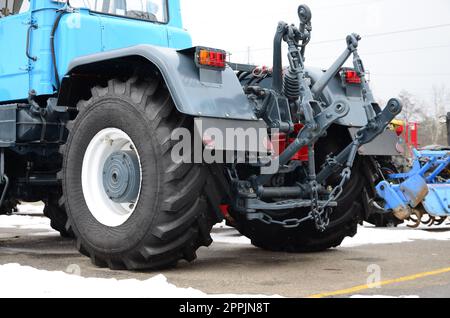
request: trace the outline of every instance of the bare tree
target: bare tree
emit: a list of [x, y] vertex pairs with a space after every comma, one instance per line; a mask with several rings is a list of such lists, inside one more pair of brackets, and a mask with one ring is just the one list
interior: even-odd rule
[[450, 93], [447, 89], [445, 85], [433, 85], [432, 90], [432, 105], [434, 113], [433, 119], [434, 125], [433, 123], [431, 131], [432, 144], [442, 144], [446, 139], [446, 127], [442, 124], [440, 122], [439, 118], [446, 115], [447, 109], [448, 104], [450, 104]]
[[423, 107], [423, 103], [418, 101], [416, 97], [407, 91], [406, 90], [402, 90], [399, 95], [399, 98], [403, 105], [403, 110], [399, 117], [407, 122], [419, 122], [423, 120], [427, 117]]

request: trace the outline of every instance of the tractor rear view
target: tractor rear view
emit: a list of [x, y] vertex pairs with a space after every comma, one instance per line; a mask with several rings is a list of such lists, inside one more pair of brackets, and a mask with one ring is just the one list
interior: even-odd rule
[[[17, 201], [44, 201], [46, 214], [62, 235], [75, 237], [78, 249], [98, 266], [132, 270], [173, 266], [180, 260], [194, 261], [198, 247], [212, 244], [210, 232], [213, 225], [225, 219], [258, 247], [276, 251], [301, 252], [319, 251], [338, 246], [345, 237], [356, 235], [358, 222], [373, 219], [371, 204], [376, 196], [375, 186], [383, 177], [382, 164], [398, 153], [396, 134], [386, 128], [402, 109], [400, 102], [392, 98], [383, 110], [374, 100], [358, 50], [360, 35], [347, 35], [344, 51], [327, 71], [305, 67], [304, 60], [312, 33], [311, 12], [307, 6], [299, 6], [299, 26], [282, 22], [275, 28], [273, 69], [226, 63], [226, 51], [204, 47], [192, 47], [190, 36], [182, 29], [179, 0], [137, 1], [105, 1], [99, 5], [84, 1], [47, 1], [15, 2], [0, 21], [0, 27], [14, 29], [17, 34], [1, 41], [22, 44], [14, 48], [16, 57], [4, 56], [0, 59], [3, 72], [0, 77], [0, 115], [2, 212], [10, 213]], [[288, 67], [283, 67], [282, 46], [287, 46]], [[351, 57], [353, 68], [343, 66]]]

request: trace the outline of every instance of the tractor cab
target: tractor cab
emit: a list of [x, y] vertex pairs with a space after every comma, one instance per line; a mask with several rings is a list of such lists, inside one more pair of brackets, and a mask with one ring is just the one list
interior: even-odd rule
[[31, 90], [38, 96], [48, 96], [57, 94], [62, 81], [68, 70], [69, 65], [75, 58], [145, 44], [176, 49], [182, 49], [190, 47], [192, 43], [190, 35], [182, 27], [180, 4], [178, 0], [28, 0], [0, 0], [0, 42], [4, 48], [0, 52], [0, 103], [8, 101], [26, 101]]
[[75, 8], [86, 8], [94, 12], [102, 13], [112, 15], [137, 19], [160, 23], [167, 23], [169, 18], [168, 11], [168, 4], [166, 0], [109, 0], [95, 1], [71, 0], [70, 5]]

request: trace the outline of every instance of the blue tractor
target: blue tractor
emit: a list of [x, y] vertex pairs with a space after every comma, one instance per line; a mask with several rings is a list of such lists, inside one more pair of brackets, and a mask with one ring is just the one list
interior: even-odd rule
[[[213, 225], [224, 220], [250, 238], [255, 246], [270, 250], [294, 252], [320, 251], [339, 245], [345, 237], [355, 235], [358, 222], [374, 218], [366, 207], [376, 195], [374, 187], [381, 179], [380, 162], [398, 154], [396, 135], [385, 128], [403, 107], [394, 98], [382, 109], [373, 98], [358, 51], [359, 34], [347, 36], [344, 51], [327, 71], [304, 66], [306, 50], [312, 34], [311, 13], [307, 6], [299, 6], [299, 26], [282, 22], [277, 26], [274, 39], [273, 68], [227, 63], [225, 51], [204, 47], [192, 47], [191, 38], [182, 26], [179, 0], [29, 0], [0, 0], [0, 197], [1, 214], [11, 213], [18, 202], [43, 201], [52, 226], [64, 236], [76, 238], [78, 250], [99, 266], [132, 270], [172, 266], [180, 260], [194, 261], [198, 247], [211, 245], [210, 231]], [[283, 68], [282, 45], [287, 46], [287, 66]], [[342, 67], [351, 56], [353, 68]], [[219, 142], [219, 135], [228, 140]]]

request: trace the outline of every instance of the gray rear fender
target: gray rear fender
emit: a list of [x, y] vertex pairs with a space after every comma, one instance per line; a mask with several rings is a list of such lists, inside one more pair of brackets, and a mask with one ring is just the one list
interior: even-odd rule
[[[163, 78], [171, 94], [177, 109], [181, 113], [198, 117], [210, 117], [253, 121], [257, 120], [252, 107], [232, 69], [228, 67], [223, 71], [208, 70], [200, 69], [196, 66], [194, 59], [194, 49], [189, 49], [180, 51], [148, 45], [140, 45], [132, 47], [99, 53], [74, 59], [69, 66], [69, 70], [62, 83], [58, 105], [68, 106], [71, 95], [75, 89], [70, 87], [74, 77], [81, 74], [85, 83], [87, 75], [94, 75], [98, 78], [103, 75], [110, 78], [115, 76], [123, 77], [120, 65], [130, 68], [132, 62], [145, 63], [156, 67]], [[114, 74], [116, 68], [118, 74]]]
[[[349, 113], [344, 117], [338, 120], [337, 124], [344, 126], [355, 127], [362, 127], [367, 124], [367, 120], [364, 108], [363, 107], [364, 102], [362, 96], [362, 92], [360, 87], [355, 85], [344, 88], [339, 74], [337, 74], [329, 83], [325, 88], [323, 92], [322, 97], [328, 106], [338, 102], [342, 102], [347, 103], [350, 107]], [[308, 75], [311, 79], [313, 84], [319, 80], [324, 73], [321, 69], [313, 68], [307, 68]]]
[[[348, 104], [350, 108], [349, 113], [344, 117], [339, 119], [335, 124], [347, 127], [351, 138], [355, 139], [358, 130], [367, 124], [367, 119], [365, 111], [363, 107], [364, 103], [362, 95], [361, 87], [354, 85], [343, 87], [341, 78], [338, 73], [329, 83], [323, 91], [322, 98], [328, 106], [339, 102]], [[390, 130], [386, 130], [374, 140], [359, 149], [359, 154], [363, 156], [395, 156], [402, 155], [403, 146], [397, 135]], [[324, 73], [321, 69], [313, 68], [308, 68], [307, 72], [313, 84], [320, 79]], [[380, 106], [374, 103], [375, 111], [381, 111]]]

